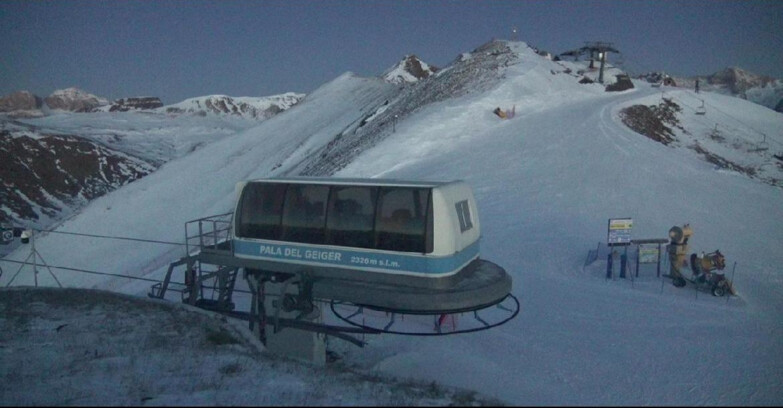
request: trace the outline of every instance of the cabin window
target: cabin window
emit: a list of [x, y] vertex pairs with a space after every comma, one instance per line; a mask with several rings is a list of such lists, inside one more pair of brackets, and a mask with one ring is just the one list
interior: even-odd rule
[[392, 188], [382, 188], [379, 198], [376, 226], [377, 238], [376, 249], [413, 252], [427, 252], [425, 243], [427, 227], [427, 215], [429, 211], [430, 199], [430, 189], [414, 188]]
[[333, 186], [328, 209], [327, 220], [327, 244], [348, 246], [364, 248], [374, 248], [374, 226], [375, 204], [378, 187], [354, 186]]
[[[247, 183], [240, 199], [237, 221], [237, 237], [276, 240], [301, 243], [333, 245], [407, 252], [429, 253], [433, 251], [433, 214], [431, 188], [360, 186], [333, 186], [317, 184], [281, 183]], [[469, 219], [469, 214], [461, 214], [460, 222]]]
[[295, 242], [321, 244], [325, 244], [325, 233], [326, 205], [330, 186], [320, 185], [290, 184], [287, 190], [282, 218], [282, 240]]
[[238, 231], [239, 236], [251, 238], [266, 239], [277, 239], [280, 235], [280, 227], [283, 203], [287, 185], [274, 183], [265, 184], [257, 183], [248, 183], [245, 188], [242, 195], [239, 212], [240, 212]]
[[456, 203], [456, 210], [458, 217], [460, 225], [460, 231], [463, 232], [472, 229], [473, 225], [469, 208], [468, 200], [464, 200]]

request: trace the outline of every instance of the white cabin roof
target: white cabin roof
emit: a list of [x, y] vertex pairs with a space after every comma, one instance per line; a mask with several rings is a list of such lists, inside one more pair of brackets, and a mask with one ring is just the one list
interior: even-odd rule
[[284, 178], [265, 178], [249, 180], [248, 182], [287, 183], [317, 184], [332, 185], [350, 185], [373, 186], [389, 186], [412, 187], [433, 188], [453, 184], [462, 183], [462, 180], [446, 181], [433, 181], [411, 180], [372, 178], [346, 178], [324, 177], [286, 177]]

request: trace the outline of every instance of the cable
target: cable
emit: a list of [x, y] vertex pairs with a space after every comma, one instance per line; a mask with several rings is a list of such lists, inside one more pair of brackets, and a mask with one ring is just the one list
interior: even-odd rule
[[[109, 273], [62, 266], [44, 265], [39, 264], [39, 266], [55, 269], [65, 270], [83, 273], [99, 275], [125, 278], [133, 280], [149, 281], [150, 282], [160, 283], [160, 280], [120, 274], [115, 274]], [[33, 263], [0, 258], [0, 262], [6, 262], [24, 265], [34, 265]], [[251, 294], [251, 292], [239, 289], [233, 289], [234, 292]], [[170, 282], [170, 284], [179, 284], [184, 285], [184, 282]], [[2, 270], [0, 267], [0, 275], [2, 275]]]
[[[767, 140], [767, 135], [750, 125], [745, 122], [705, 101], [697, 96], [694, 91], [686, 88], [680, 88], [680, 90], [688, 91], [688, 95], [692, 97], [696, 98], [703, 102], [705, 106], [708, 106], [718, 112], [732, 119], [733, 119], [747, 128], [757, 133], [763, 137], [762, 142], [771, 142], [780, 146], [783, 147], [783, 143], [777, 141], [773, 139], [771, 140]], [[642, 64], [638, 64], [638, 62], [629, 57], [625, 54], [623, 54], [624, 58], [631, 60], [633, 64], [637, 64], [648, 72], [654, 72], [654, 70], [650, 70]], [[682, 102], [681, 98], [679, 102]]]
[[[684, 89], [686, 95], [699, 100], [706, 106], [708, 106], [718, 112], [734, 120], [739, 123], [743, 126], [760, 135], [763, 137], [762, 141], [759, 143], [767, 143], [771, 142], [778, 145], [783, 146], [783, 143], [777, 141], [773, 139], [767, 140], [767, 136], [766, 133], [760, 131], [752, 126], [730, 114], [722, 110], [707, 102], [702, 98], [698, 97], [694, 92], [689, 89]], [[683, 101], [679, 98], [673, 98], [679, 100], [683, 104], [694, 110], [694, 108]]]
[[125, 240], [143, 242], [163, 244], [171, 245], [186, 246], [185, 244], [181, 243], [164, 241], [145, 239], [126, 237], [112, 236], [91, 234], [79, 233], [62, 231], [52, 230], [41, 230], [37, 229], [34, 231], [43, 232], [58, 234], [70, 235], [83, 236], [89, 237], [110, 239]]
[[[102, 272], [92, 271], [83, 269], [67, 267], [62, 266], [44, 265], [40, 264], [39, 266], [56, 269], [66, 270], [85, 273], [92, 274], [108, 276], [121, 277], [131, 279], [147, 281], [154, 282], [159, 282], [159, 280], [130, 276], [131, 275], [114, 274]], [[28, 262], [4, 259], [0, 259], [0, 262], [6, 262], [19, 264], [24, 265], [35, 265]]]

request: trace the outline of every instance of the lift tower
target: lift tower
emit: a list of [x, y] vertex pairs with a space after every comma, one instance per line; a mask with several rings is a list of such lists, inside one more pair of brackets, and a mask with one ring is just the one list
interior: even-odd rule
[[585, 42], [585, 46], [578, 49], [565, 52], [561, 54], [575, 57], [582, 54], [589, 54], [591, 61], [591, 69], [592, 67], [592, 62], [597, 59], [600, 61], [599, 76], [598, 82], [602, 84], [604, 83], [603, 76], [607, 53], [611, 52], [619, 54], [619, 51], [614, 47], [612, 43], [606, 42], [596, 41], [594, 42]]

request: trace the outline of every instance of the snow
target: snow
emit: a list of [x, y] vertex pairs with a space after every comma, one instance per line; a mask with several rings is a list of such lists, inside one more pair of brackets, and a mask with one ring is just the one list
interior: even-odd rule
[[[708, 114], [696, 115], [687, 108], [701, 104], [692, 92], [680, 89], [662, 90], [636, 80], [634, 90], [606, 94], [600, 84], [581, 85], [557, 63], [538, 56], [520, 42], [510, 44], [523, 57], [505, 70], [499, 87], [428, 105], [397, 122], [393, 134], [361, 155], [334, 176], [466, 181], [474, 188], [482, 227], [481, 256], [503, 266], [513, 278], [513, 291], [522, 304], [520, 316], [505, 325], [478, 333], [438, 337], [371, 336], [363, 349], [333, 339], [329, 346], [342, 358], [326, 368], [311, 367], [253, 351], [262, 346], [249, 337], [245, 326], [177, 303], [145, 300], [150, 282], [52, 269], [64, 286], [120, 292], [136, 305], [126, 313], [112, 301], [69, 304], [72, 314], [41, 299], [26, 303], [25, 309], [2, 302], [22, 289], [0, 290], [2, 335], [0, 390], [5, 404], [109, 404], [441, 405], [466, 403], [459, 390], [477, 391], [467, 403], [524, 405], [774, 405], [783, 404], [783, 275], [783, 192], [778, 186], [710, 164], [688, 146], [695, 142], [744, 164], [761, 168], [766, 178], [783, 178], [770, 154], [783, 151], [783, 115], [737, 98], [702, 91]], [[152, 174], [96, 200], [56, 229], [60, 231], [182, 242], [185, 221], [231, 211], [236, 181], [286, 174], [366, 114], [394, 96], [396, 86], [346, 73], [309, 95], [296, 106], [260, 124], [216, 140], [168, 162]], [[727, 299], [674, 286], [647, 267], [635, 279], [605, 278], [607, 219], [633, 217], [633, 238], [668, 238], [669, 227], [691, 223], [690, 252], [722, 250], [740, 296]], [[185, 254], [181, 246], [91, 238], [52, 233], [36, 236], [36, 248], [49, 264], [161, 280], [167, 264]], [[658, 104], [664, 95], [683, 105], [676, 146], [666, 146], [631, 131], [621, 123], [618, 111], [633, 104]], [[241, 340], [237, 344], [204, 346], [205, 328], [223, 327]], [[23, 268], [11, 286], [33, 285], [32, 268]], [[491, 109], [517, 105], [513, 120], [499, 120]], [[0, 286], [6, 286], [19, 267], [3, 262]], [[46, 269], [36, 275], [40, 286], [57, 286]], [[723, 144], [704, 135], [717, 126], [727, 137]], [[603, 242], [597, 261], [585, 266], [585, 256]], [[434, 382], [440, 389], [427, 395], [411, 391]], [[21, 247], [6, 259], [25, 260], [30, 247]], [[770, 146], [766, 153], [748, 151], [763, 140]], [[134, 346], [127, 350], [112, 346], [114, 340]], [[391, 378], [407, 381], [404, 392]]]
[[98, 105], [105, 105], [109, 103], [107, 99], [99, 97], [90, 93], [84, 91], [75, 87], [71, 87], [66, 89], [55, 90], [50, 96], [52, 98], [60, 98], [67, 101], [87, 101], [94, 102]]
[[[294, 105], [306, 95], [304, 94], [289, 92], [284, 94], [262, 97], [233, 97], [225, 95], [214, 95], [192, 98], [187, 99], [178, 103], [157, 108], [156, 111], [161, 113], [165, 112], [167, 113], [180, 111], [192, 113], [199, 112], [204, 112], [208, 115], [213, 114], [217, 114], [207, 106], [223, 104], [227, 105], [227, 109], [236, 109], [234, 114], [257, 120], [267, 118], [261, 113], [275, 105], [282, 110], [288, 109]], [[246, 109], [251, 112], [245, 112]], [[231, 112], [223, 112], [226, 114]]]
[[[74, 134], [86, 137], [113, 148], [158, 163], [162, 163], [187, 154], [203, 145], [220, 139], [257, 125], [257, 121], [235, 116], [210, 117], [188, 116], [169, 116], [161, 112], [154, 113], [137, 111], [123, 112], [113, 112], [75, 113], [60, 111], [49, 116], [33, 119], [20, 119], [16, 122], [31, 126], [40, 132], [29, 132], [29, 135], [52, 134]], [[5, 121], [3, 125], [11, 130], [24, 129], [21, 125]]]

